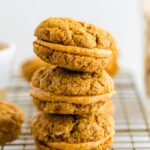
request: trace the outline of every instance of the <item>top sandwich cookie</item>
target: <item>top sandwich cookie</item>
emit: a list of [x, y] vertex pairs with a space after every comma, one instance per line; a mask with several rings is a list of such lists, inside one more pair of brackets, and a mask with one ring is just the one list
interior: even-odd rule
[[72, 19], [66, 18], [49, 18], [41, 23], [36, 29], [35, 31], [35, 35], [37, 38], [35, 42], [34, 43], [34, 50], [37, 55], [42, 59], [47, 62], [57, 66], [72, 70], [87, 72], [97, 72], [107, 66], [109, 62], [114, 64], [115, 65], [117, 60], [112, 61], [113, 57], [113, 53], [118, 50], [117, 49], [116, 43], [114, 39], [111, 35], [111, 34], [104, 30], [96, 27], [93, 25], [83, 22], [76, 21]]

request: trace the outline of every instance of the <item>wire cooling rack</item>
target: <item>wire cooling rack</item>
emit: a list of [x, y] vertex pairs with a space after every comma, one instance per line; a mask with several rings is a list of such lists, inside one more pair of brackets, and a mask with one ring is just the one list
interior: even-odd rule
[[[116, 136], [115, 136], [113, 148], [110, 150], [150, 150], [150, 135], [149, 126], [145, 111], [144, 112], [144, 107], [135, 86], [132, 76], [127, 73], [120, 73], [115, 80], [117, 94], [113, 99], [116, 109], [116, 114], [115, 118], [116, 124]], [[32, 118], [36, 113], [35, 109], [32, 103], [31, 97], [29, 95], [28, 83], [25, 81], [20, 77], [14, 77], [11, 82], [11, 88], [9, 93], [7, 97], [8, 100], [13, 102], [19, 105], [23, 109], [26, 114], [26, 123], [25, 123], [23, 128], [23, 132], [19, 139], [11, 143], [9, 143], [0, 147], [0, 150], [35, 150], [35, 147], [34, 142], [29, 130], [29, 125]]]

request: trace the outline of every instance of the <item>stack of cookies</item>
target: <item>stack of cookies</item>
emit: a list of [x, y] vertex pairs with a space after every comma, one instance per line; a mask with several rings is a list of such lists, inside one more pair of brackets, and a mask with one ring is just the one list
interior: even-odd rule
[[104, 30], [96, 27], [93, 25], [83, 22], [79, 22], [72, 19], [64, 18], [49, 18], [41, 23], [35, 30], [35, 35], [37, 39], [34, 43], [34, 50], [38, 57], [39, 57], [46, 62], [58, 66], [54, 68], [42, 68], [35, 72], [32, 78], [31, 83], [30, 93], [33, 98], [34, 105], [42, 112], [32, 120], [31, 127], [31, 131], [35, 139], [36, 145], [38, 150], [107, 150], [112, 145], [112, 141], [114, 134], [114, 120], [112, 119], [113, 109], [111, 98], [114, 93], [115, 93], [113, 80], [104, 68], [117, 68], [117, 62], [113, 56], [116, 54], [117, 48], [116, 43], [111, 34]]

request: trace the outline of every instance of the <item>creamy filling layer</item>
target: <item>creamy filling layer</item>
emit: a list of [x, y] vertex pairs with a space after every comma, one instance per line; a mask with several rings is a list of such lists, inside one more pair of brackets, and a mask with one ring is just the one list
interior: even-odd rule
[[40, 45], [43, 46], [50, 48], [50, 49], [59, 51], [68, 53], [73, 54], [81, 55], [86, 56], [94, 57], [105, 58], [110, 57], [112, 55], [112, 51], [110, 50], [95, 48], [90, 49], [88, 48], [84, 48], [73, 46], [69, 46], [58, 44], [52, 43], [37, 39], [35, 42], [35, 43]]
[[[58, 142], [51, 142], [47, 144], [47, 147], [56, 148], [56, 149], [65, 150], [75, 150], [90, 149], [94, 149], [98, 147], [100, 145], [101, 145], [111, 138], [113, 138], [113, 136], [115, 132], [113, 130], [112, 134], [111, 134], [105, 138], [101, 140], [92, 142], [80, 143], [74, 143]], [[109, 144], [108, 142], [108, 146], [110, 146]]]
[[92, 96], [71, 96], [59, 95], [53, 94], [55, 93], [45, 91], [39, 88], [33, 87], [31, 84], [30, 93], [32, 97], [33, 95], [33, 97], [38, 99], [42, 101], [43, 99], [43, 101], [60, 102], [74, 103], [77, 104], [91, 104], [96, 103], [101, 101], [104, 102], [110, 100], [110, 99], [115, 93], [115, 91], [112, 91], [112, 92], [100, 95]]

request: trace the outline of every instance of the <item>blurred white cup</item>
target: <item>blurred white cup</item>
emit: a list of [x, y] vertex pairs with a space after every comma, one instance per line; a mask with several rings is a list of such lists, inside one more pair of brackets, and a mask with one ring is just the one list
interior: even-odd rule
[[11, 74], [12, 76], [13, 61], [14, 55], [15, 57], [16, 48], [14, 44], [5, 42], [0, 42], [0, 99], [3, 99], [7, 92], [9, 87], [10, 80]]

